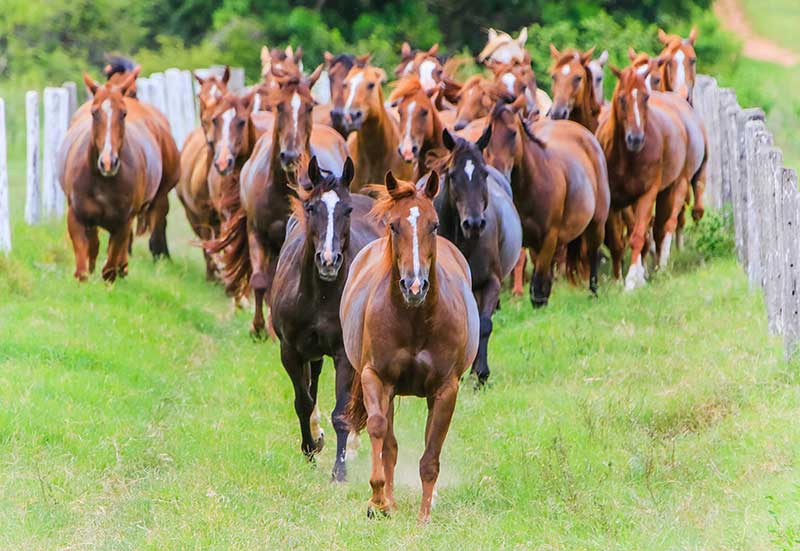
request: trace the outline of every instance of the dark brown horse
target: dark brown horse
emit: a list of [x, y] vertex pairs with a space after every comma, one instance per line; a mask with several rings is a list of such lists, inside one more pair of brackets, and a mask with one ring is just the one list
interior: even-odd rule
[[472, 288], [478, 307], [480, 318], [480, 345], [471, 371], [476, 375], [478, 385], [484, 385], [490, 374], [488, 363], [488, 343], [493, 328], [492, 317], [498, 305], [502, 282], [511, 272], [516, 263], [522, 243], [522, 232], [519, 217], [513, 203], [510, 184], [504, 176], [484, 161], [483, 151], [489, 144], [492, 128], [489, 124], [476, 143], [452, 135], [444, 129], [443, 142], [449, 153], [434, 163], [436, 171], [442, 175], [441, 189], [434, 202], [439, 219], [439, 234], [455, 244], [468, 261], [472, 278]]
[[[117, 85], [107, 84], [100, 86], [84, 73], [84, 82], [93, 95], [93, 100], [82, 116], [74, 117], [59, 153], [59, 180], [68, 201], [67, 223], [76, 261], [75, 278], [84, 282], [94, 270], [99, 250], [98, 227], [109, 231], [108, 257], [102, 273], [104, 280], [111, 281], [128, 273], [128, 253], [134, 219], [138, 218], [137, 233], [141, 234], [148, 229], [155, 230], [154, 223], [158, 221], [157, 201], [169, 191], [163, 177], [163, 164], [158, 140], [145, 122], [146, 113], [138, 101], [126, 96], [127, 89], [134, 84], [139, 71], [138, 67]], [[153, 241], [160, 239], [155, 234], [151, 236], [151, 250], [156, 257], [158, 250]]]
[[432, 496], [439, 473], [440, 455], [455, 407], [460, 377], [472, 363], [477, 353], [479, 338], [479, 314], [473, 297], [470, 271], [465, 259], [452, 243], [437, 235], [438, 221], [432, 201], [438, 192], [439, 178], [434, 171], [419, 188], [412, 182], [397, 181], [389, 172], [386, 178], [386, 192], [374, 209], [388, 227], [386, 236], [367, 245], [353, 261], [342, 298], [340, 316], [346, 353], [356, 371], [348, 416], [355, 430], [367, 429], [372, 444], [371, 497], [367, 514], [387, 513], [394, 508], [394, 471], [397, 459], [397, 443], [394, 432], [394, 397], [400, 395], [426, 397], [428, 408], [424, 452], [419, 465], [422, 488], [422, 499], [418, 516], [420, 523], [429, 521]]
[[[642, 251], [653, 214], [654, 204], [660, 203], [653, 227], [657, 253], [660, 254], [664, 246], [669, 250], [671, 237], [675, 231], [679, 210], [683, 208], [688, 181], [692, 176], [689, 172], [687, 161], [688, 138], [680, 117], [675, 111], [650, 102], [650, 95], [645, 82], [648, 72], [631, 67], [621, 70], [611, 67], [618, 79], [608, 116], [603, 118], [597, 134], [606, 156], [611, 190], [612, 208], [619, 211], [633, 204], [634, 226], [630, 235], [631, 265], [625, 281], [626, 289], [631, 290], [645, 283], [645, 271], [642, 259]], [[619, 239], [623, 231], [613, 225], [621, 223], [621, 217], [610, 216], [609, 243], [613, 260], [615, 277], [621, 275], [621, 260], [625, 245]]]
[[281, 360], [293, 384], [295, 395], [295, 409], [300, 425], [303, 452], [310, 457], [321, 450], [324, 440], [319, 424], [317, 388], [324, 355], [333, 358], [336, 374], [336, 404], [331, 417], [337, 438], [336, 460], [333, 469], [333, 480], [342, 481], [346, 478], [345, 454], [349, 428], [344, 415], [352, 384], [353, 370], [345, 353], [339, 316], [340, 301], [351, 262], [362, 248], [379, 237], [382, 231], [372, 216], [368, 216], [373, 204], [372, 199], [360, 194], [350, 194], [349, 187], [354, 174], [354, 165], [348, 157], [340, 179], [319, 168], [313, 156], [308, 168], [310, 189], [298, 188], [299, 199], [293, 202], [293, 221], [278, 260], [270, 301], [273, 325], [281, 346]]
[[[177, 195], [184, 207], [189, 223], [196, 236], [203, 241], [209, 240], [219, 235], [220, 221], [209, 194], [208, 178], [213, 155], [214, 126], [212, 120], [215, 108], [226, 94], [230, 71], [227, 65], [221, 78], [214, 75], [204, 78], [194, 75], [200, 86], [198, 97], [200, 109], [200, 125], [191, 132], [185, 142], [180, 155], [181, 177], [176, 188]], [[207, 251], [203, 250], [206, 267], [206, 278], [211, 281], [217, 277], [217, 267], [213, 258]]]
[[586, 129], [571, 121], [554, 121], [546, 119], [530, 125], [514, 110], [525, 106], [521, 98], [512, 107], [498, 102], [492, 115], [492, 140], [485, 153], [488, 162], [510, 178], [514, 201], [522, 223], [524, 246], [530, 250], [535, 269], [529, 295], [535, 308], [547, 304], [552, 284], [554, 255], [559, 244], [567, 245], [567, 273], [574, 281], [580, 274], [580, 250], [587, 250], [590, 267], [589, 286], [594, 294], [597, 288], [598, 251], [604, 240], [605, 225], [609, 209], [609, 191], [605, 161], [602, 150], [594, 136]]
[[307, 166], [312, 154], [316, 156], [321, 167], [339, 174], [347, 156], [345, 143], [339, 134], [329, 126], [313, 124], [313, 100], [310, 89], [322, 71], [321, 64], [309, 78], [303, 78], [296, 74], [276, 76], [279, 87], [270, 94], [269, 102], [274, 118], [270, 123], [271, 132], [266, 132], [258, 139], [249, 159], [242, 168], [239, 193], [241, 203], [224, 226], [221, 238], [207, 247], [213, 252], [225, 251], [224, 258], [226, 291], [234, 297], [244, 296], [250, 286], [255, 296], [255, 312], [252, 328], [254, 335], [262, 336], [266, 327], [263, 310], [264, 299], [269, 296], [278, 257], [286, 235], [286, 224], [291, 211], [290, 200], [296, 187], [308, 185]]
[[594, 47], [586, 52], [569, 49], [560, 53], [555, 46], [550, 44], [551, 54], [554, 60], [554, 64], [551, 70], [553, 101], [553, 105], [550, 111], [550, 118], [557, 120], [573, 120], [593, 133], [597, 129], [603, 98], [595, 96], [594, 77], [589, 66], [594, 52]]

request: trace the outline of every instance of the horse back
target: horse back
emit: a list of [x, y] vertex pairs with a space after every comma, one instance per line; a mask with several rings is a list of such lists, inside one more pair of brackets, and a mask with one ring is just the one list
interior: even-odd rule
[[687, 139], [686, 176], [691, 179], [701, 166], [706, 153], [707, 135], [705, 126], [701, 118], [688, 102], [676, 93], [672, 92], [652, 92], [651, 101], [672, 109], [676, 112], [682, 123], [686, 132]]
[[660, 164], [662, 178], [660, 189], [666, 189], [680, 177], [685, 169], [688, 149], [688, 138], [686, 130], [678, 113], [666, 105], [655, 102], [648, 105], [647, 134], [645, 140], [645, 150], [649, 149], [647, 141], [652, 139], [652, 134], [658, 133], [661, 137]]
[[176, 186], [179, 180], [181, 167], [179, 150], [172, 136], [169, 123], [165, 115], [152, 105], [142, 103], [138, 99], [125, 97], [125, 100], [129, 115], [127, 120], [142, 120], [149, 131], [157, 142], [162, 166], [162, 178], [161, 193], [166, 193]]
[[501, 272], [500, 276], [503, 280], [511, 273], [517, 261], [522, 244], [522, 232], [520, 219], [512, 199], [510, 191], [510, 185], [503, 175], [492, 168], [489, 172], [489, 177], [487, 181], [489, 193], [489, 204], [491, 212], [497, 226], [497, 243]]

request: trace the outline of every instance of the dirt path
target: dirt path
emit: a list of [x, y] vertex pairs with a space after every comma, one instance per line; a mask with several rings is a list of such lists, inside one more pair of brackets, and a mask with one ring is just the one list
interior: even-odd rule
[[737, 0], [717, 0], [714, 5], [714, 10], [723, 27], [739, 36], [743, 41], [743, 55], [750, 58], [780, 64], [788, 67], [800, 63], [800, 56], [768, 39], [757, 35], [751, 28], [742, 9]]

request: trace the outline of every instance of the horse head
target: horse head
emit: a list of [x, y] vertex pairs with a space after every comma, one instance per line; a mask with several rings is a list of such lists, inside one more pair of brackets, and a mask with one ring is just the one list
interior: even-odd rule
[[400, 155], [406, 163], [411, 163], [418, 160], [424, 144], [437, 139], [435, 135], [436, 120], [435, 109], [431, 97], [436, 90], [425, 90], [420, 80], [414, 75], [410, 75], [400, 81], [390, 97], [393, 106], [399, 112], [401, 137], [398, 149]]
[[485, 213], [489, 203], [489, 195], [487, 179], [488, 174], [483, 156], [483, 152], [490, 142], [493, 127], [489, 124], [476, 143], [451, 134], [446, 128], [443, 132], [443, 142], [450, 154], [445, 160], [442, 170], [447, 199], [450, 207], [458, 213], [460, 230], [467, 239], [478, 239], [486, 227]]
[[648, 102], [650, 94], [646, 84], [646, 79], [652, 66], [648, 65], [645, 70], [638, 70], [632, 66], [622, 70], [611, 65], [612, 71], [618, 79], [612, 101], [612, 115], [615, 119], [615, 123], [623, 128], [625, 145], [628, 150], [635, 153], [641, 151], [645, 143], [648, 109]]
[[553, 103], [550, 113], [552, 119], [561, 120], [568, 119], [576, 103], [582, 101], [586, 94], [594, 95], [591, 79], [591, 73], [587, 67], [594, 52], [594, 48], [582, 53], [574, 49], [568, 49], [562, 53], [551, 43], [550, 48], [554, 63], [551, 69]]
[[227, 86], [230, 78], [230, 68], [226, 65], [222, 76], [220, 77], [213, 75], [203, 78], [195, 73], [194, 76], [200, 88], [198, 93], [200, 121], [207, 143], [212, 144], [214, 138], [213, 129], [213, 116], [216, 107], [228, 92]]
[[697, 36], [697, 28], [692, 28], [689, 37], [685, 39], [677, 35], [669, 35], [659, 28], [658, 39], [665, 46], [659, 57], [665, 60], [662, 70], [663, 84], [664, 90], [677, 93], [691, 104], [693, 97], [693, 92], [696, 76], [696, 68], [697, 56], [694, 46]]
[[213, 149], [213, 164], [218, 173], [223, 176], [230, 174], [234, 168], [236, 160], [242, 153], [249, 151], [253, 147], [255, 139], [253, 128], [249, 123], [254, 103], [254, 92], [242, 96], [232, 93], [227, 93], [217, 104], [211, 117], [211, 130]]
[[358, 130], [366, 119], [370, 118], [370, 115], [376, 116], [384, 109], [383, 100], [382, 85], [386, 82], [387, 76], [384, 70], [379, 68], [368, 65], [361, 67], [356, 65], [349, 72], [344, 82], [343, 88], [346, 92], [346, 97], [339, 115], [345, 127], [350, 131]]

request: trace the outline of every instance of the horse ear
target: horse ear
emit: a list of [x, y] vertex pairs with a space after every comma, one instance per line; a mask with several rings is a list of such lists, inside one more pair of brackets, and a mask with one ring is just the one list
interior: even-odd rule
[[295, 50], [294, 54], [293, 59], [295, 62], [300, 68], [302, 71], [302, 64], [303, 50], [302, 46], [298, 46]]
[[489, 28], [488, 31], [488, 41], [492, 41], [496, 39], [497, 35], [497, 31], [493, 28]]
[[348, 189], [354, 177], [354, 164], [352, 158], [348, 155], [343, 166], [343, 169], [341, 177], [341, 181]]
[[597, 61], [600, 66], [604, 66], [608, 61], [609, 57], [609, 53], [608, 50], [604, 50], [601, 54], [597, 60]]
[[245, 109], [248, 113], [248, 115], [252, 112], [255, 105], [255, 101], [254, 100], [257, 94], [256, 89], [252, 89], [247, 95], [243, 96], [243, 102]]
[[434, 43], [428, 51], [427, 54], [430, 56], [436, 56], [438, 53], [439, 47], [439, 43]]
[[230, 79], [231, 73], [230, 67], [229, 65], [225, 65], [224, 71], [221, 79], [223, 83], [227, 85]]
[[321, 75], [323, 69], [325, 64], [319, 64], [313, 72], [308, 78], [308, 84], [309, 88], [313, 87], [314, 85]]
[[518, 97], [510, 104], [510, 108], [511, 108], [513, 112], [518, 113], [522, 111], [527, 108], [527, 99], [524, 94], [523, 94]]
[[636, 59], [637, 55], [635, 50], [631, 47], [629, 47], [628, 50], [628, 56], [630, 60], [630, 61], [634, 61]]
[[377, 72], [379, 76], [380, 80], [380, 84], [385, 84], [388, 80], [387, 73], [382, 69], [378, 69]]
[[192, 73], [192, 74], [196, 80], [199, 85], [202, 86], [204, 82], [204, 79], [200, 77], [197, 73], [193, 72]]
[[483, 132], [476, 143], [477, 147], [483, 152], [489, 144], [491, 139], [492, 131], [492, 125], [488, 123]]
[[558, 50], [555, 46], [555, 45], [551, 43], [550, 45], [550, 49], [551, 57], [556, 60], [560, 57], [560, 54]]
[[435, 198], [438, 193], [439, 189], [439, 177], [436, 171], [434, 170], [430, 172], [427, 182], [424, 187], [424, 192], [427, 197], [432, 200]]
[[444, 128], [442, 133], [443, 143], [446, 148], [452, 152], [455, 147], [455, 142], [453, 137], [447, 128]]
[[609, 64], [609, 67], [613, 74], [619, 79], [621, 79], [622, 75], [622, 70], [612, 64]]
[[369, 64], [369, 63], [371, 59], [372, 55], [371, 53], [367, 53], [356, 57], [356, 64], [358, 67], [362, 67], [362, 68]]
[[528, 32], [527, 27], [523, 27], [520, 31], [518, 38], [517, 37], [517, 42], [520, 47], [524, 47], [527, 41], [528, 36]]
[[397, 181], [391, 170], [388, 170], [385, 176], [385, 185], [390, 195], [397, 189], [398, 182]]
[[698, 32], [697, 27], [693, 26], [690, 32], [688, 40], [691, 45], [694, 45], [696, 41]]
[[83, 79], [86, 86], [89, 90], [93, 96], [99, 87], [99, 86], [85, 71], [83, 74]]
[[585, 52], [581, 55], [580, 60], [582, 65], [586, 65], [589, 61], [590, 62], [595, 50], [594, 46]]
[[666, 45], [669, 41], [668, 36], [663, 29], [659, 28], [658, 31], [658, 38], [661, 43]]
[[290, 59], [294, 59], [294, 51], [291, 45], [287, 45], [287, 46], [284, 51], [285, 56]]
[[308, 166], [308, 176], [313, 188], [314, 187], [317, 186], [320, 182], [321, 173], [320, 172], [317, 157], [313, 155]]
[[405, 60], [406, 59], [410, 57], [411, 57], [412, 53], [411, 47], [409, 43], [404, 41], [401, 47], [401, 59]]
[[131, 86], [135, 86], [136, 79], [137, 79], [141, 71], [141, 66], [137, 65], [130, 73], [126, 79], [120, 83], [118, 87], [122, 95], [126, 95], [126, 93]]

